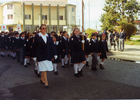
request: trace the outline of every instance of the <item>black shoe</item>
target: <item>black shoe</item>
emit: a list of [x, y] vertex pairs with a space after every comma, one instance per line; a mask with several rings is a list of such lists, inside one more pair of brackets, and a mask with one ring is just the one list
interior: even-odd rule
[[82, 76], [83, 76], [83, 75], [82, 71], [78, 71], [79, 75]]
[[58, 74], [57, 70], [56, 72], [54, 72], [55, 75], [59, 75]]
[[100, 66], [99, 64], [100, 69], [105, 69], [101, 63]]
[[34, 70], [34, 72], [37, 76], [37, 70]]
[[26, 64], [30, 65], [32, 64], [28, 63]]
[[69, 65], [72, 67], [73, 67], [73, 64]]
[[93, 67], [90, 69], [96, 71], [98, 69], [95, 67]]
[[4, 57], [4, 55], [1, 55], [1, 57]]
[[22, 66], [24, 63], [21, 63]]
[[10, 57], [9, 53], [8, 56], [9, 57]]
[[18, 59], [17, 62], [20, 62]]
[[13, 59], [16, 59], [14, 56]]
[[48, 84], [47, 87], [45, 84], [45, 88], [48, 88]]
[[26, 68], [29, 66], [25, 65], [23, 66]]
[[36, 74], [38, 75], [36, 76], [40, 78], [42, 76], [40, 74]]
[[67, 68], [64, 66], [62, 66], [62, 68]]
[[69, 67], [69, 64], [65, 64], [65, 67]]
[[86, 66], [89, 67], [88, 61], [87, 63], [86, 61]]
[[79, 73], [73, 75], [76, 77], [79, 77]]
[[45, 84], [41, 79], [40, 82], [40, 83]]

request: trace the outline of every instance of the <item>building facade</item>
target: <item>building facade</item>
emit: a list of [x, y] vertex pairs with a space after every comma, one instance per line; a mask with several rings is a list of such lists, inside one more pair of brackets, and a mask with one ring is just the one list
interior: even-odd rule
[[[47, 26], [47, 32], [55, 31], [57, 32], [64, 29], [62, 28], [64, 27], [71, 26], [72, 28], [76, 27], [76, 6], [74, 5], [68, 4], [68, 1], [66, 0], [51, 0], [37, 1], [33, 0], [35, 1], [27, 1], [13, 2], [9, 2], [1, 4], [0, 5], [0, 19], [3, 19], [1, 20], [0, 21], [0, 25], [1, 25], [4, 24], [6, 25], [6, 29], [8, 30], [13, 29], [13, 30], [17, 30], [17, 24], [20, 24], [21, 26], [21, 31], [28, 31], [32, 32], [38, 30], [39, 30], [39, 26], [42, 24], [46, 24]], [[0, 26], [0, 30], [1, 30], [1, 26]]]

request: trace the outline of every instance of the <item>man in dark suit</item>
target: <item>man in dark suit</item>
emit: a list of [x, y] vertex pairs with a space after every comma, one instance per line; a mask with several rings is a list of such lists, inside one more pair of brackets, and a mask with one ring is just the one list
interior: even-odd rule
[[122, 52], [124, 49], [124, 41], [126, 38], [126, 32], [125, 34], [124, 29], [122, 29], [120, 30], [119, 43], [119, 50]]

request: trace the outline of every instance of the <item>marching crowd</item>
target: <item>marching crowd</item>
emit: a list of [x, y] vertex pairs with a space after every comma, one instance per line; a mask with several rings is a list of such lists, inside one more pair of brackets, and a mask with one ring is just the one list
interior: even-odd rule
[[[89, 42], [88, 38], [87, 40], [88, 34], [83, 35], [78, 28], [74, 29], [72, 34], [69, 36], [66, 31], [61, 31], [59, 36], [53, 31], [50, 33], [46, 33], [46, 26], [47, 25], [43, 24], [40, 26], [40, 31], [31, 33], [28, 33], [25, 31], [20, 34], [16, 31], [11, 30], [10, 32], [1, 32], [0, 37], [0, 41], [1, 57], [4, 57], [7, 50], [8, 54], [8, 57], [12, 57], [13, 59], [17, 59], [17, 62], [20, 62], [26, 69], [30, 63], [31, 58], [35, 63], [35, 75], [40, 76], [41, 74], [41, 78], [40, 82], [44, 84], [47, 89], [48, 85], [47, 76], [47, 71], [54, 71], [54, 75], [58, 75], [57, 67], [60, 62], [61, 62], [63, 68], [70, 66], [74, 67], [74, 76], [77, 77], [83, 76], [82, 67], [83, 69], [84, 65], [89, 66], [88, 61], [89, 63], [89, 55], [93, 56], [92, 57], [92, 61], [91, 70], [97, 70], [97, 65], [99, 65], [100, 69], [104, 69], [103, 65], [109, 51], [108, 49], [107, 42], [112, 41], [111, 36], [114, 36], [114, 43], [115, 41], [115, 36], [117, 37], [121, 37], [121, 33], [120, 35], [114, 31], [111, 35], [109, 30], [108, 33], [104, 31], [99, 37], [97, 33], [93, 33]], [[121, 28], [122, 32], [124, 31]], [[121, 42], [120, 40], [121, 38], [118, 40]]]

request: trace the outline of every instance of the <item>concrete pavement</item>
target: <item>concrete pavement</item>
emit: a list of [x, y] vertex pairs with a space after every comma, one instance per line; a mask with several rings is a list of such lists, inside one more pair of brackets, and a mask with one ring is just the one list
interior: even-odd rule
[[140, 97], [140, 84], [139, 86], [140, 80], [139, 74], [140, 68], [140, 64], [132, 63], [133, 62], [118, 61], [107, 59], [104, 64], [105, 69], [104, 70], [100, 70], [98, 66], [98, 71], [92, 71], [91, 72], [90, 67], [84, 67], [83, 72], [84, 76], [79, 78], [75, 77], [74, 78], [74, 74], [73, 67], [66, 68], [64, 69], [59, 65], [58, 69], [59, 75], [57, 76], [54, 75], [53, 72], [48, 72], [48, 74], [49, 88], [47, 89], [40, 83], [40, 79], [35, 75], [33, 71], [34, 69], [34, 64], [32, 60], [31, 64], [32, 65], [27, 68], [25, 68], [11, 58], [6, 57], [2, 58], [0, 56], [0, 100], [66, 100], [95, 99], [139, 99]]
[[124, 50], [123, 52], [117, 51], [118, 50], [114, 51], [113, 50], [114, 50], [112, 46], [112, 49], [110, 52], [109, 56], [107, 57], [112, 58], [122, 59], [136, 61], [140, 61], [140, 46], [130, 45], [125, 45]]

